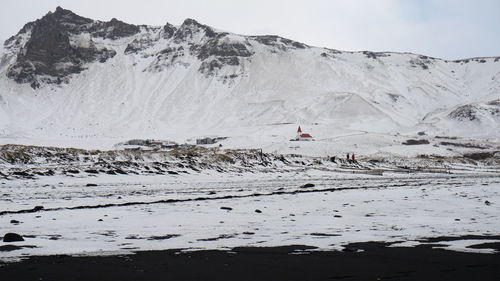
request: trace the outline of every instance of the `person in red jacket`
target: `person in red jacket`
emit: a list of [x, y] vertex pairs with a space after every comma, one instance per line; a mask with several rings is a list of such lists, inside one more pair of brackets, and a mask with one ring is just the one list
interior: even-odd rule
[[356, 160], [355, 159], [355, 154], [353, 153], [351, 157], [352, 157], [352, 161]]

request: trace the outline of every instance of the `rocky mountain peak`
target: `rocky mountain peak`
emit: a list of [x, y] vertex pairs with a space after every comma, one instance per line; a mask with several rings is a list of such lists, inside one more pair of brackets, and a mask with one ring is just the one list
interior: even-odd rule
[[201, 28], [209, 28], [208, 26], [204, 25], [193, 19], [189, 18], [188, 18], [184, 20], [181, 26], [182, 29], [182, 27], [195, 26]]
[[202, 24], [193, 19], [187, 18], [189, 19], [184, 20], [184, 21], [177, 31], [174, 37], [177, 41], [179, 41], [193, 39], [194, 35], [197, 34], [204, 33], [205, 37], [211, 38], [215, 37], [217, 33], [210, 27]]
[[88, 18], [82, 17], [76, 14], [69, 10], [63, 9], [59, 5], [54, 13], [49, 13], [39, 20], [38, 21], [42, 22], [50, 20], [56, 21], [56, 22], [65, 27], [68, 31], [76, 33], [77, 32], [82, 32], [83, 28], [90, 24], [94, 23], [94, 21]]
[[166, 23], [166, 25], [164, 25], [162, 34], [162, 38], [167, 39], [171, 38], [175, 33], [177, 29], [176, 27], [169, 23]]
[[115, 18], [108, 22], [99, 23], [92, 28], [92, 35], [98, 37], [108, 38], [113, 40], [134, 35], [140, 32], [140, 28], [138, 26], [126, 23]]
[[[94, 44], [91, 37], [82, 41], [78, 36], [84, 32], [92, 32], [96, 34], [108, 25], [79, 16], [68, 10], [58, 7], [54, 13], [49, 13], [22, 29], [31, 29], [31, 35], [25, 44], [21, 49], [14, 63], [8, 68], [7, 76], [19, 83], [29, 83], [34, 88], [40, 87], [40, 82], [55, 83], [60, 83], [66, 80], [65, 78], [71, 74], [78, 73], [84, 69], [83, 65], [88, 62], [97, 61], [105, 61], [109, 58], [114, 56], [116, 52], [105, 48], [97, 49]], [[123, 27], [119, 26], [118, 28], [111, 29], [107, 29], [105, 34], [115, 38], [115, 33], [120, 33]]]

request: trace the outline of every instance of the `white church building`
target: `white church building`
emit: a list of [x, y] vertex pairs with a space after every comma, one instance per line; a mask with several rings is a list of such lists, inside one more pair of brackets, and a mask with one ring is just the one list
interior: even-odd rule
[[299, 126], [297, 130], [297, 134], [295, 139], [291, 139], [294, 141], [310, 141], [314, 140], [312, 136], [308, 133], [303, 133], [301, 127]]

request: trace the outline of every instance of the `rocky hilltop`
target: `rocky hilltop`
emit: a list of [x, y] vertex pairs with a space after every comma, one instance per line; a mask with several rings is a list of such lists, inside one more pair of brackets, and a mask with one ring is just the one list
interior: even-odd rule
[[69, 10], [57, 7], [54, 13], [50, 12], [40, 19], [26, 24], [17, 35], [10, 37], [4, 44], [6, 49], [17, 55], [15, 61], [8, 67], [7, 76], [19, 83], [29, 83], [32, 88], [38, 88], [43, 83], [57, 83], [68, 82], [67, 77], [72, 74], [77, 74], [84, 70], [86, 63], [99, 62], [103, 63], [116, 55], [116, 50], [97, 45], [95, 41], [110, 39], [114, 41], [140, 34], [126, 45], [124, 54], [140, 54], [153, 47], [161, 40], [172, 40], [168, 46], [155, 54], [156, 60], [147, 70], [154, 71], [159, 71], [186, 54], [192, 55], [203, 62], [198, 71], [208, 75], [213, 74], [225, 65], [234, 66], [240, 65], [240, 60], [253, 56], [249, 40], [254, 40], [262, 44], [276, 47], [285, 52], [289, 48], [306, 48], [306, 45], [276, 36], [257, 36], [245, 38], [241, 40], [231, 40], [228, 32], [219, 32], [192, 19], [186, 19], [180, 27], [176, 27], [168, 23], [161, 28], [128, 24], [114, 18], [108, 22], [96, 21], [78, 15]]
[[[96, 37], [101, 38], [117, 39], [134, 35], [140, 31], [139, 27], [121, 22], [115, 19], [108, 22], [100, 22], [79, 16], [68, 10], [58, 7], [54, 13], [50, 12], [41, 19], [26, 24], [17, 35], [8, 39], [4, 44], [7, 48], [18, 52], [17, 58], [7, 71], [7, 76], [20, 83], [30, 83], [31, 87], [38, 88], [41, 82], [52, 83], [61, 83], [69, 74], [80, 73], [84, 68], [84, 64], [97, 61], [103, 62], [116, 55], [116, 51], [105, 48], [97, 48], [92, 38]], [[83, 34], [88, 34], [87, 38], [75, 38]]]

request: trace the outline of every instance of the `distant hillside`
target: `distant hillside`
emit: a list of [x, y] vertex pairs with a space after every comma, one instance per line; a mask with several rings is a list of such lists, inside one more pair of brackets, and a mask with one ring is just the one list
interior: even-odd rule
[[0, 143], [36, 143], [42, 139], [63, 145], [109, 147], [114, 143], [133, 138], [160, 138], [182, 142], [201, 136], [244, 136], [260, 142], [283, 141], [293, 137], [296, 126], [301, 125], [318, 139], [334, 138], [344, 131], [354, 131], [393, 134], [404, 132], [412, 134], [425, 130], [426, 134], [498, 139], [500, 135], [500, 57], [478, 58], [450, 61], [409, 53], [348, 52], [314, 47], [277, 36], [246, 36], [220, 31], [191, 19], [185, 20], [181, 26], [135, 26], [115, 19], [105, 22], [85, 18], [59, 7], [40, 19], [26, 24], [18, 33], [5, 41], [0, 53]]

